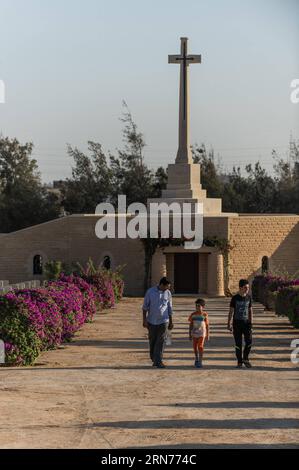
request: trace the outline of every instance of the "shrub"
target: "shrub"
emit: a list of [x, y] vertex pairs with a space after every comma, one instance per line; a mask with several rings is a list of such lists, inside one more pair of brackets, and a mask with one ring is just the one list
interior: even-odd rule
[[299, 286], [291, 287], [284, 287], [279, 290], [276, 297], [275, 308], [276, 314], [280, 316], [287, 316], [294, 327], [299, 328]]
[[113, 307], [123, 296], [124, 284], [121, 273], [124, 266], [120, 266], [114, 271], [105, 269], [101, 266], [96, 267], [90, 258], [85, 267], [78, 264], [79, 271], [78, 272], [80, 276], [95, 287], [98, 302], [105, 308]]
[[6, 295], [11, 296], [15, 296], [26, 305], [28, 315], [31, 325], [36, 332], [42, 344], [42, 349], [51, 349], [57, 347], [60, 343], [61, 345], [63, 328], [61, 314], [59, 307], [48, 290], [43, 288], [38, 289], [18, 290]]
[[86, 321], [91, 322], [96, 313], [97, 308], [101, 306], [97, 301], [97, 295], [95, 287], [89, 283], [81, 277], [77, 275], [66, 275], [63, 273], [61, 273], [59, 279], [62, 282], [75, 285], [80, 290], [83, 297], [82, 308], [85, 314]]
[[257, 275], [253, 280], [252, 284], [252, 288], [253, 300], [258, 301], [262, 303], [269, 309], [274, 309], [275, 296], [272, 294], [280, 289], [280, 288], [295, 285], [299, 285], [299, 279], [291, 279], [284, 277], [267, 274], [268, 275]]
[[252, 286], [251, 287], [253, 300], [262, 303], [261, 297], [262, 297], [261, 293], [261, 289], [262, 281], [264, 277], [263, 275], [259, 275], [255, 276], [252, 282]]
[[295, 327], [299, 327], [299, 279], [279, 276], [268, 275], [259, 275], [254, 278], [252, 286], [253, 299], [264, 304], [267, 309], [271, 310], [275, 310], [276, 314], [281, 316], [283, 315], [288, 317], [290, 321]]
[[12, 293], [9, 293], [4, 296], [0, 297], [0, 338], [5, 342], [6, 365], [30, 365], [38, 356], [41, 350], [42, 344], [37, 334], [30, 321], [28, 308], [24, 302]]
[[45, 275], [47, 280], [57, 280], [62, 270], [62, 263], [63, 262], [59, 261], [52, 260], [45, 263], [44, 269]]
[[95, 287], [97, 300], [102, 307], [103, 308], [110, 308], [114, 307], [116, 302], [112, 281], [109, 277], [108, 273], [103, 270], [95, 274], [91, 274], [84, 279]]
[[83, 302], [83, 297], [79, 288], [73, 284], [61, 281], [52, 281], [48, 283], [48, 291], [60, 309], [62, 321], [62, 341], [69, 341], [78, 329], [82, 326], [86, 319], [85, 313], [82, 308]]
[[119, 274], [104, 270], [98, 270], [82, 277], [78, 273], [67, 275], [61, 272], [57, 280], [48, 281], [47, 287], [35, 289], [27, 289], [11, 291], [0, 297], [0, 338], [4, 341], [5, 347], [6, 361], [5, 365], [31, 365], [42, 351], [55, 348], [64, 341], [69, 341], [86, 321], [92, 321], [98, 307], [111, 307], [121, 298], [123, 291], [123, 282]]

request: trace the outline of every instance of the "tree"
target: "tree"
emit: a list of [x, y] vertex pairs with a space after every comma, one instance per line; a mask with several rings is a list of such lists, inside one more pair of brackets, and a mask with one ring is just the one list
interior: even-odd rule
[[289, 144], [288, 160], [283, 159], [274, 149], [272, 153], [275, 163], [274, 162], [275, 181], [277, 190], [276, 203], [276, 212], [297, 213], [299, 213], [299, 144], [297, 143], [291, 138]]
[[50, 220], [59, 216], [60, 210], [58, 200], [56, 196], [47, 192], [42, 185], [36, 160], [31, 158], [33, 147], [33, 143], [26, 143], [23, 145], [16, 139], [12, 139], [1, 137], [0, 140], [0, 232], [10, 232]]
[[193, 162], [201, 164], [201, 183], [203, 188], [207, 190], [208, 197], [222, 197], [223, 191], [223, 184], [221, 180], [220, 167], [219, 163], [215, 163], [214, 151], [212, 147], [207, 153], [205, 144], [201, 144], [201, 147], [196, 144], [192, 148]]
[[165, 170], [161, 167], [154, 172], [146, 166], [144, 161], [143, 150], [146, 145], [143, 136], [139, 131], [125, 102], [123, 103], [125, 110], [121, 119], [125, 125], [123, 131], [124, 150], [118, 150], [118, 156], [116, 157], [109, 153], [108, 158], [104, 154], [101, 144], [89, 141], [88, 146], [89, 156], [76, 148], [68, 147], [68, 153], [74, 160], [75, 165], [72, 169], [72, 178], [66, 180], [63, 186], [63, 206], [68, 213], [94, 213], [97, 205], [102, 202], [108, 201], [117, 206], [118, 195], [126, 195], [128, 204], [135, 202], [146, 203], [148, 198], [160, 197], [162, 189], [166, 188], [167, 176]]
[[248, 195], [248, 185], [246, 179], [241, 175], [241, 171], [239, 167], [233, 167], [232, 172], [228, 174], [225, 183], [224, 181], [223, 195], [223, 199], [222, 203], [224, 211], [229, 212], [235, 212], [240, 213], [245, 212], [247, 193]]
[[68, 155], [74, 159], [75, 165], [72, 169], [72, 178], [67, 179], [62, 190], [63, 198], [63, 205], [66, 211], [70, 213], [94, 213], [97, 205], [109, 199], [112, 191], [112, 175], [102, 148], [101, 144], [90, 141], [88, 143], [88, 149], [90, 156], [85, 154], [79, 150], [68, 145]]
[[152, 197], [157, 197], [157, 198], [161, 197], [162, 192], [165, 188], [166, 190], [168, 177], [166, 172], [164, 168], [163, 167], [159, 167], [156, 171], [154, 177], [153, 188], [153, 192]]
[[275, 182], [273, 178], [267, 174], [266, 170], [262, 168], [258, 161], [254, 166], [250, 164], [246, 166], [247, 180], [247, 190], [245, 194], [246, 198], [245, 207], [245, 212], [256, 213], [268, 213], [275, 212], [275, 199], [276, 193]]
[[139, 132], [126, 103], [122, 102], [125, 109], [121, 120], [125, 125], [123, 131], [124, 150], [118, 150], [118, 157], [110, 156], [111, 166], [113, 181], [113, 194], [112, 198], [115, 204], [116, 204], [118, 194], [124, 194], [127, 198], [127, 205], [136, 202], [140, 202], [146, 204], [147, 199], [153, 197], [159, 197], [165, 183], [166, 175], [160, 167], [155, 173], [145, 165], [143, 151], [146, 145], [144, 139], [143, 134]]

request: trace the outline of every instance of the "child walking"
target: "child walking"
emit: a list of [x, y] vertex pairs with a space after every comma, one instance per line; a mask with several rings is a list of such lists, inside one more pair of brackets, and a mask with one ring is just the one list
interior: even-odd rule
[[195, 361], [194, 366], [198, 368], [202, 368], [202, 363], [204, 344], [205, 340], [209, 341], [209, 325], [208, 312], [204, 311], [205, 303], [204, 299], [198, 298], [195, 303], [196, 310], [189, 317], [189, 337], [190, 341], [193, 340], [193, 346], [195, 357]]

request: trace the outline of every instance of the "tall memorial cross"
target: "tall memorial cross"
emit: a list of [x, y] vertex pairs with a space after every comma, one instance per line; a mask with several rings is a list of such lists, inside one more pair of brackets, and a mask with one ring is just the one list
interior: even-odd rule
[[168, 63], [180, 64], [180, 83], [179, 116], [179, 146], [175, 163], [192, 163], [192, 158], [189, 139], [189, 89], [188, 70], [189, 64], [196, 63], [201, 63], [201, 55], [187, 55], [187, 48], [188, 38], [182, 36], [181, 41], [181, 55], [168, 55]]

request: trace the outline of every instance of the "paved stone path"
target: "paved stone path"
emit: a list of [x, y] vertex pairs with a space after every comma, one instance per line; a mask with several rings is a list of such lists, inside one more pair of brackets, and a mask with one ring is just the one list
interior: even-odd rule
[[0, 368], [0, 448], [90, 448], [147, 447], [186, 448], [190, 447], [219, 448], [299, 447], [299, 394], [299, 367], [290, 363], [290, 341], [299, 337], [299, 331], [292, 328], [286, 319], [275, 317], [273, 313], [265, 312], [259, 304], [255, 305], [254, 346], [252, 357], [254, 369], [236, 370], [232, 338], [225, 328], [229, 299], [206, 299], [211, 325], [211, 340], [206, 349], [204, 370], [195, 369], [188, 334], [187, 316], [193, 308], [194, 297], [176, 297], [174, 301], [175, 311], [174, 345], [166, 348], [165, 357], [168, 368], [164, 370], [153, 369], [148, 359], [146, 330], [141, 327], [141, 299], [124, 299], [115, 309], [99, 314], [93, 324], [86, 325], [73, 342], [57, 350], [43, 353], [32, 368]]

